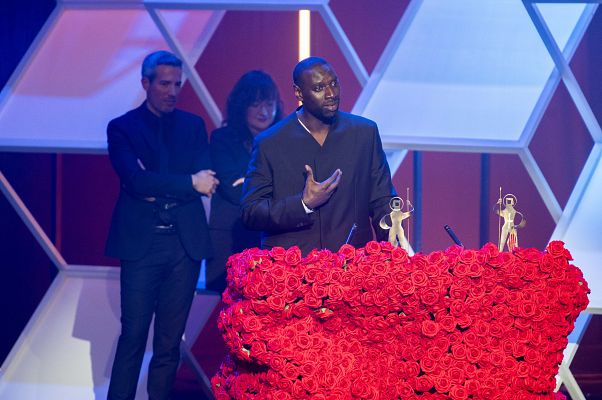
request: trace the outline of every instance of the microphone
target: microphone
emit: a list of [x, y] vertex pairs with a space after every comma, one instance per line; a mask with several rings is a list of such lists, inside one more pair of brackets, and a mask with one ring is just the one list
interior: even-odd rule
[[346, 241], [345, 244], [349, 244], [350, 241], [353, 235], [353, 234], [357, 228], [357, 224], [355, 223], [354, 222], [350, 230]]
[[459, 239], [455, 234], [450, 226], [446, 224], [445, 226], [444, 224], [444, 228], [455, 244], [459, 246], [464, 247], [462, 243]]

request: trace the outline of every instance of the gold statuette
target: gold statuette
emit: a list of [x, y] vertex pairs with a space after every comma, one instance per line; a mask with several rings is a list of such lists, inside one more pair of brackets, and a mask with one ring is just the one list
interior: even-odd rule
[[[503, 251], [506, 244], [509, 252], [518, 246], [518, 238], [517, 229], [522, 228], [526, 225], [526, 220], [523, 214], [516, 210], [515, 207], [517, 200], [516, 196], [512, 194], [507, 194], [502, 197], [501, 190], [500, 186], [500, 194], [495, 207], [496, 214], [498, 215], [498, 245], [499, 251]], [[520, 222], [516, 225], [515, 221], [517, 214], [520, 218]]]

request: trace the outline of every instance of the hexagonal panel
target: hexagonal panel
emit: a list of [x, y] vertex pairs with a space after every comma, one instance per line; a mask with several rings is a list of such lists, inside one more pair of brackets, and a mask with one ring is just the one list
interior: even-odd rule
[[[383, 141], [388, 146], [406, 146], [411, 148], [440, 149], [451, 146], [478, 151], [516, 146], [548, 81], [553, 68], [552, 61], [521, 3], [509, 0], [499, 1], [464, 0], [451, 2], [419, 2], [411, 4], [375, 70], [354, 110], [380, 123]], [[581, 5], [568, 5], [563, 9], [564, 13], [551, 15], [563, 48], [585, 8]]]

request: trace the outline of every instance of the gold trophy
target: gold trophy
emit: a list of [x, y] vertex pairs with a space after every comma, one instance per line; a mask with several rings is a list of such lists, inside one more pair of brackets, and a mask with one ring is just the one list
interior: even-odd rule
[[[503, 251], [506, 244], [509, 252], [513, 251], [514, 248], [518, 247], [518, 238], [517, 229], [522, 228], [526, 225], [526, 220], [523, 214], [518, 211], [514, 208], [517, 203], [517, 199], [515, 195], [511, 194], [507, 194], [502, 197], [502, 190], [500, 186], [500, 194], [495, 207], [496, 214], [498, 215], [498, 245], [499, 251]], [[515, 225], [515, 219], [518, 215], [520, 218], [520, 222]]]
[[[409, 221], [408, 219], [414, 210], [414, 208], [409, 199], [409, 189], [408, 189], [406, 201], [406, 211], [403, 211], [404, 205], [404, 201], [399, 197], [394, 197], [391, 199], [389, 204], [392, 211], [388, 214], [383, 216], [379, 222], [380, 229], [389, 230], [388, 241], [396, 247], [401, 247], [407, 251], [409, 251]], [[406, 240], [403, 227], [403, 221], [406, 220], [406, 227], [408, 231], [408, 239]]]

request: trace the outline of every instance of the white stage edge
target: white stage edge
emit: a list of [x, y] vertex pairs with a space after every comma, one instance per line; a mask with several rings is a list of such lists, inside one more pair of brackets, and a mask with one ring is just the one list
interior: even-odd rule
[[[48, 292], [3, 365], [0, 380], [0, 399], [39, 400], [95, 400], [106, 399], [111, 368], [120, 329], [119, 316], [119, 268], [88, 267], [72, 268], [60, 271]], [[183, 360], [191, 355], [189, 348], [195, 341], [219, 300], [219, 295], [212, 293], [199, 293], [195, 296], [183, 343]], [[146, 372], [151, 355], [152, 327], [138, 385], [137, 399], [146, 400]], [[205, 376], [202, 371], [197, 371], [197, 376]], [[195, 361], [192, 369], [199, 364]]]

